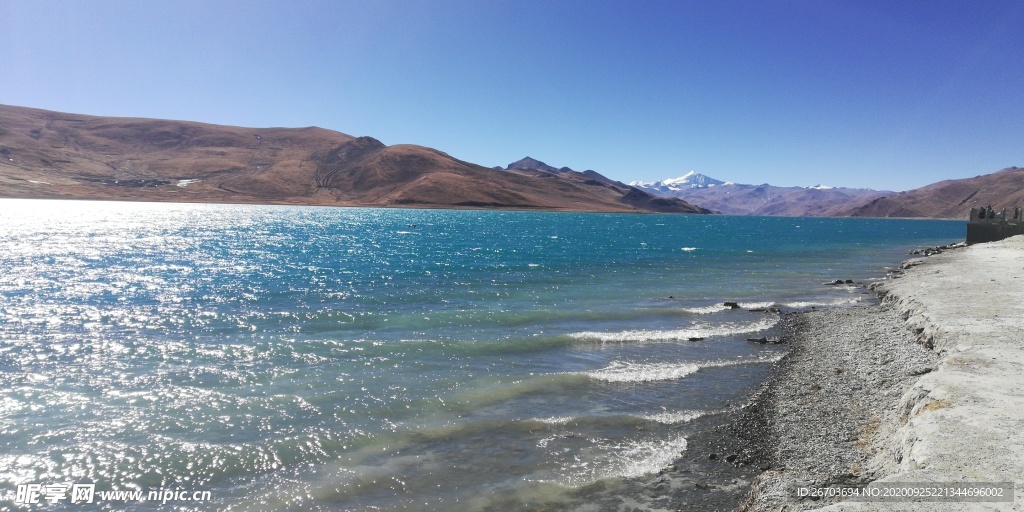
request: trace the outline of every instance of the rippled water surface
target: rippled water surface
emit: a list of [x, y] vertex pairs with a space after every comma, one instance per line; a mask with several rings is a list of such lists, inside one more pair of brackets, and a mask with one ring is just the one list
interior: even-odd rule
[[[878, 278], [912, 248], [963, 239], [963, 222], [282, 207], [0, 200], [0, 497], [26, 483], [88, 482], [100, 489], [209, 489], [213, 502], [177, 505], [195, 509], [454, 510], [506, 509], [524, 503], [586, 503], [586, 484], [619, 481], [656, 472], [685, 452], [696, 421], [736, 407], [784, 349], [744, 341], [771, 332], [777, 316], [747, 309], [772, 306], [788, 309], [850, 304], [869, 299], [860, 287], [822, 287], [823, 280]], [[99, 508], [149, 508], [147, 503], [106, 503]], [[719, 305], [727, 299], [745, 306], [737, 311]]]

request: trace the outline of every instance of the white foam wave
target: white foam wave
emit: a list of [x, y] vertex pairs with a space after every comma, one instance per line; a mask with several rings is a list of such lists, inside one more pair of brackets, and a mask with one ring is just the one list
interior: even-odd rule
[[683, 436], [672, 439], [657, 441], [639, 441], [620, 444], [616, 456], [619, 468], [618, 475], [628, 478], [638, 477], [643, 475], [657, 472], [678, 458], [680, 453], [687, 449], [687, 439]]
[[696, 251], [699, 248], [693, 247], [684, 247], [680, 249], [683, 251], [688, 252]]
[[850, 297], [848, 298], [840, 298], [827, 301], [798, 301], [786, 303], [783, 304], [784, 307], [799, 309], [803, 309], [811, 307], [831, 307], [846, 306], [856, 304], [862, 301], [862, 297]]
[[669, 425], [681, 423], [685, 423], [704, 416], [707, 413], [703, 411], [689, 411], [665, 412], [643, 416], [643, 419]]
[[[830, 300], [808, 301], [779, 302], [769, 301], [745, 302], [737, 302], [741, 309], [764, 309], [776, 307], [781, 307], [795, 309], [804, 309], [812, 307], [836, 307], [852, 305], [864, 301], [862, 296], [852, 297], [838, 298]], [[702, 315], [718, 313], [732, 309], [721, 303], [706, 306], [687, 308], [681, 310], [686, 313]]]
[[[726, 306], [722, 303], [715, 304], [706, 306], [690, 308], [684, 308], [683, 311], [692, 314], [711, 314], [729, 310], [733, 308]], [[767, 301], [760, 302], [739, 302], [738, 304], [741, 309], [764, 309], [774, 307], [776, 307], [777, 302]]]
[[698, 363], [703, 368], [723, 367], [750, 364], [773, 363], [781, 359], [785, 353], [777, 352], [763, 352], [751, 357], [739, 357], [734, 359], [702, 362]]
[[715, 368], [748, 364], [756, 364], [776, 362], [782, 357], [783, 353], [762, 353], [752, 357], [747, 357], [724, 360], [676, 363], [638, 363], [626, 361], [614, 361], [604, 368], [580, 373], [593, 379], [606, 382], [647, 382], [673, 380], [685, 377], [703, 368]]
[[605, 368], [583, 373], [594, 379], [609, 382], [642, 382], [672, 380], [684, 377], [699, 370], [700, 366], [693, 363], [671, 364], [652, 364], [615, 361]]
[[687, 441], [684, 435], [667, 439], [639, 439], [615, 443], [604, 440], [598, 440], [595, 446], [589, 450], [591, 457], [581, 457], [565, 468], [568, 474], [562, 482], [574, 488], [608, 478], [633, 478], [658, 472], [679, 458], [681, 452], [687, 450]]
[[767, 301], [762, 302], [743, 302], [739, 303], [740, 307], [746, 309], [763, 309], [773, 307], [777, 304], [775, 302]]
[[542, 439], [537, 442], [537, 446], [541, 448], [546, 448], [552, 442], [564, 437], [564, 435], [554, 435]]
[[562, 417], [536, 418], [536, 420], [543, 423], [557, 425], [566, 424], [574, 420], [575, 418], [571, 416], [564, 416]]
[[568, 336], [581, 340], [594, 340], [604, 342], [637, 342], [683, 340], [696, 337], [703, 338], [732, 335], [762, 331], [772, 327], [779, 321], [775, 316], [748, 323], [727, 323], [708, 325], [696, 325], [690, 328], [674, 330], [631, 330], [615, 332], [600, 332], [588, 331], [573, 333]]
[[694, 314], [711, 314], [732, 309], [728, 307], [721, 304], [716, 304], [708, 306], [691, 308], [684, 308], [683, 311], [687, 313]]

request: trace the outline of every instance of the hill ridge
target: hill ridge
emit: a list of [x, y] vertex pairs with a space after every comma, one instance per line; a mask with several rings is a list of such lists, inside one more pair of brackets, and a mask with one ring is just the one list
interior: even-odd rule
[[498, 171], [452, 157], [442, 151], [412, 144], [386, 145], [371, 136], [358, 137], [318, 127], [292, 128], [257, 128], [226, 126], [198, 122], [72, 114], [0, 104], [0, 197], [235, 203], [448, 208], [489, 208], [567, 211], [711, 213], [682, 200], [663, 201], [648, 194], [638, 196], [623, 188], [571, 170], [539, 176], [527, 170]]

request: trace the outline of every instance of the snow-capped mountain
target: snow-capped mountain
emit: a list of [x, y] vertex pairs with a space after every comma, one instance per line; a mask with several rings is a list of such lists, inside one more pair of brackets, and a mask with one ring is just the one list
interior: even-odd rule
[[665, 197], [681, 198], [687, 201], [725, 214], [748, 215], [821, 216], [837, 215], [879, 197], [892, 194], [891, 192], [817, 185], [805, 187], [778, 187], [767, 184], [756, 185], [736, 184], [711, 178], [694, 170], [679, 178], [668, 179], [647, 183], [637, 181], [629, 184], [653, 194]]
[[631, 182], [630, 185], [638, 188], [645, 189], [653, 193], [679, 191], [687, 189], [701, 188], [705, 188], [729, 184], [728, 182], [721, 181], [699, 173], [695, 171], [691, 171], [679, 178], [673, 178], [647, 183], [640, 181]]

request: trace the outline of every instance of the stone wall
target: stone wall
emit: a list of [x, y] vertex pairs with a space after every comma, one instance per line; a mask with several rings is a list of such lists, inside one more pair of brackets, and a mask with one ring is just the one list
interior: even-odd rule
[[1017, 207], [1008, 212], [1005, 208], [997, 213], [990, 207], [985, 208], [972, 208], [970, 214], [970, 220], [967, 227], [966, 241], [968, 245], [980, 243], [999, 241], [1012, 236], [1024, 234], [1024, 209]]

